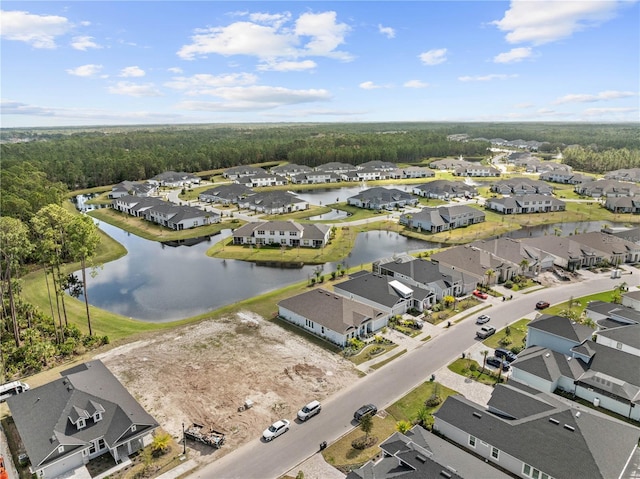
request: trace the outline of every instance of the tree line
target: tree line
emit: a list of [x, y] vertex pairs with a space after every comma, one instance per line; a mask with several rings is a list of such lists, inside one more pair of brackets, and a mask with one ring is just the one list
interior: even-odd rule
[[606, 149], [601, 151], [595, 148], [591, 147], [572, 146], [563, 150], [563, 162], [576, 170], [597, 173], [604, 173], [610, 171], [621, 169], [640, 168], [640, 149], [630, 150], [626, 148], [614, 149]]
[[[50, 204], [41, 208], [26, 222], [19, 218], [6, 216], [0, 217], [0, 284], [2, 300], [0, 311], [0, 360], [2, 364], [2, 375], [5, 380], [17, 375], [21, 376], [39, 371], [62, 358], [82, 353], [86, 350], [108, 342], [106, 337], [97, 338], [93, 334], [86, 284], [87, 270], [101, 240], [96, 226], [90, 216], [74, 214], [57, 204]], [[21, 297], [21, 278], [29, 265], [38, 265], [44, 273], [50, 311], [40, 311]], [[84, 296], [88, 329], [88, 335], [83, 334], [77, 326], [69, 323], [65, 298], [66, 292], [75, 297]], [[81, 277], [65, 272], [64, 264], [79, 261], [81, 269]]]

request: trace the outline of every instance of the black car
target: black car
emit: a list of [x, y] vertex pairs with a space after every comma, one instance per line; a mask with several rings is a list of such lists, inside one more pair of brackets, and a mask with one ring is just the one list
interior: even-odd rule
[[359, 408], [354, 414], [354, 419], [359, 422], [360, 422], [363, 417], [366, 416], [373, 416], [378, 413], [377, 412], [377, 408], [375, 405], [371, 404], [366, 404]]
[[498, 368], [500, 368], [502, 363], [502, 371], [507, 371], [511, 368], [508, 362], [499, 358], [494, 356], [491, 356], [487, 358], [486, 363], [491, 366]]
[[517, 355], [511, 351], [506, 349], [500, 348], [495, 350], [494, 355], [498, 358], [505, 360], [510, 363], [516, 360], [517, 359]]

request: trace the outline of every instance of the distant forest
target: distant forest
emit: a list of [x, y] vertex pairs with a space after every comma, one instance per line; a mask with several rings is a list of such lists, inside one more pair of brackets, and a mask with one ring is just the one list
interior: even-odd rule
[[[427, 159], [450, 156], [487, 157], [488, 139], [494, 138], [532, 140], [547, 142], [540, 150], [547, 152], [564, 152], [566, 163], [579, 170], [599, 173], [613, 169], [640, 167], [640, 130], [637, 124], [609, 124], [593, 125], [577, 124], [399, 123], [304, 124], [181, 125], [44, 129], [2, 129], [1, 157], [3, 170], [26, 163], [35, 169], [44, 172], [50, 181], [63, 184], [72, 190], [114, 184], [124, 180], [145, 180], [167, 170], [194, 172], [202, 172], [239, 165], [265, 162], [282, 161], [312, 166], [334, 161], [356, 164], [377, 160], [415, 165]], [[447, 135], [467, 133], [471, 141], [448, 141]], [[33, 141], [13, 142], [8, 140], [20, 138]]]

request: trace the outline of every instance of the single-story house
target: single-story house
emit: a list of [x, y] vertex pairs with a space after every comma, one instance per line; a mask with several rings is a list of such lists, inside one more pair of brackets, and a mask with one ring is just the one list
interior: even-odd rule
[[240, 199], [249, 195], [254, 194], [254, 191], [250, 188], [244, 185], [238, 184], [223, 184], [207, 190], [199, 194], [199, 200], [203, 202], [214, 203], [219, 203], [224, 205], [233, 204], [237, 204]]
[[311, 184], [332, 183], [341, 182], [341, 177], [337, 173], [330, 171], [313, 171], [309, 172], [304, 172], [295, 174], [290, 176], [290, 180], [292, 184]]
[[301, 165], [291, 163], [280, 165], [270, 168], [270, 172], [278, 175], [288, 177], [301, 173], [307, 173], [313, 171], [311, 167], [305, 165]]
[[126, 213], [132, 216], [144, 216], [145, 211], [155, 206], [159, 206], [167, 204], [167, 202], [157, 197], [142, 197], [131, 195], [124, 195], [116, 198], [112, 200], [112, 208], [119, 211]]
[[584, 182], [575, 186], [574, 188], [575, 192], [581, 195], [595, 198], [608, 197], [633, 196], [640, 195], [640, 185], [628, 182], [624, 182], [616, 180], [609, 180], [602, 179]]
[[309, 209], [309, 203], [293, 194], [285, 191], [266, 191], [258, 193], [239, 199], [238, 206], [241, 209], [247, 209], [261, 213], [272, 214], [278, 214]]
[[384, 209], [389, 210], [417, 204], [419, 200], [411, 194], [395, 188], [389, 189], [381, 187], [375, 187], [363, 191], [358, 194], [347, 199], [348, 204], [362, 208], [378, 210]]
[[455, 197], [465, 197], [470, 198], [477, 195], [478, 193], [476, 188], [461, 181], [435, 180], [426, 183], [414, 186], [412, 190], [413, 194], [424, 197], [444, 200]]
[[243, 165], [239, 166], [233, 167], [226, 169], [223, 173], [223, 177], [231, 180], [235, 180], [242, 177], [248, 176], [252, 176], [258, 174], [263, 174], [267, 172], [263, 168]]
[[631, 213], [636, 214], [640, 213], [640, 197], [630, 197], [624, 196], [622, 197], [615, 197], [607, 198], [605, 204], [605, 208], [615, 213]]
[[395, 179], [423, 178], [430, 178], [435, 176], [435, 173], [432, 169], [425, 167], [409, 166], [411, 167], [399, 168], [395, 169], [389, 172], [389, 177]]
[[349, 339], [365, 337], [388, 325], [389, 314], [364, 303], [344, 297], [323, 289], [315, 289], [278, 302], [278, 313], [281, 318], [331, 342], [345, 348]]
[[157, 175], [148, 180], [149, 183], [167, 187], [188, 187], [194, 184], [200, 184], [201, 178], [193, 174], [184, 172], [167, 171]]
[[112, 187], [112, 190], [109, 194], [109, 198], [114, 199], [129, 195], [144, 197], [149, 197], [157, 191], [157, 184], [146, 182], [139, 182], [123, 181]]
[[319, 248], [328, 244], [331, 233], [331, 227], [323, 224], [302, 224], [292, 221], [267, 221], [263, 222], [250, 222], [240, 227], [233, 231], [233, 244], [242, 245], [264, 245], [277, 244], [292, 247], [298, 247], [298, 246]]
[[486, 200], [486, 208], [504, 214], [517, 214], [540, 213], [544, 213], [562, 211], [566, 210], [566, 203], [553, 197], [541, 194], [525, 194], [520, 196], [514, 196], [499, 198], [490, 198]]
[[117, 464], [150, 443], [158, 424], [143, 408], [101, 361], [93, 360], [63, 371], [61, 378], [8, 399], [7, 403], [31, 465], [29, 470], [39, 478], [55, 478], [82, 467], [96, 457], [109, 453]]
[[612, 171], [605, 173], [604, 178], [609, 179], [632, 182], [640, 182], [640, 168], [630, 168], [628, 169], [620, 169]]
[[166, 202], [164, 205], [156, 205], [144, 211], [144, 219], [178, 231], [186, 229], [193, 228], [219, 222], [221, 221], [220, 214], [211, 212], [204, 211], [198, 208], [189, 206], [181, 206]]
[[429, 207], [423, 208], [420, 212], [401, 215], [399, 219], [400, 224], [413, 228], [434, 233], [467, 226], [485, 221], [485, 213], [470, 206], [464, 205], [453, 205], [449, 206]]
[[550, 195], [553, 193], [553, 188], [543, 181], [535, 180], [528, 178], [512, 178], [510, 179], [501, 180], [491, 185], [491, 191], [499, 194], [508, 195], [517, 195], [517, 196], [533, 194]]
[[587, 478], [602, 479], [632, 477], [638, 442], [640, 430], [636, 427], [572, 403], [567, 404], [552, 396], [518, 384], [518, 382], [495, 386], [487, 407], [475, 403], [459, 395], [449, 396], [435, 414], [434, 431], [472, 453], [518, 477], [532, 479]]
[[243, 185], [250, 188], [272, 186], [281, 186], [287, 184], [287, 179], [283, 176], [271, 173], [263, 172], [265, 173], [257, 173], [253, 175], [240, 177], [235, 180], [236, 183]]

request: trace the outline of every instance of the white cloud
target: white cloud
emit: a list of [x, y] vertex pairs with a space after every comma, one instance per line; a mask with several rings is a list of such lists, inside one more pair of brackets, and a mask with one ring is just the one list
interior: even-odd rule
[[141, 77], [145, 76], [145, 71], [140, 68], [137, 66], [128, 66], [130, 67], [126, 67], [121, 70], [119, 75], [117, 76], [124, 77]]
[[305, 13], [297, 18], [294, 25], [285, 26], [291, 19], [289, 14], [276, 15], [262, 14], [249, 15], [250, 21], [239, 21], [228, 25], [197, 30], [191, 38], [191, 43], [184, 46], [177, 52], [178, 56], [186, 60], [191, 60], [211, 54], [217, 54], [225, 56], [244, 55], [256, 57], [266, 63], [278, 63], [282, 60], [292, 60], [297, 61], [301, 58], [311, 56], [331, 57], [346, 61], [352, 59], [350, 54], [337, 50], [338, 46], [344, 43], [345, 37], [349, 30], [349, 26], [343, 23], [337, 23], [335, 12], [330, 11], [321, 13]]
[[142, 84], [138, 84], [131, 82], [122, 81], [113, 86], [108, 87], [108, 93], [136, 97], [153, 97], [162, 96], [162, 92], [158, 91], [152, 83]]
[[533, 54], [533, 50], [529, 47], [521, 47], [517, 48], [514, 48], [507, 52], [501, 53], [494, 57], [493, 60], [494, 63], [510, 63], [519, 62], [527, 58], [530, 58]]
[[409, 88], [425, 88], [429, 87], [429, 84], [420, 80], [410, 80], [406, 82], [405, 82], [403, 86]]
[[90, 48], [98, 49], [102, 47], [93, 41], [93, 37], [89, 36], [77, 36], [72, 39], [70, 44], [74, 49], [78, 50], [85, 51]]
[[83, 77], [93, 77], [97, 75], [102, 70], [103, 66], [95, 64], [88, 64], [77, 67], [73, 69], [67, 69], [66, 72], [71, 75]]
[[244, 86], [256, 84], [257, 78], [255, 75], [247, 73], [232, 73], [224, 75], [196, 74], [190, 77], [177, 77], [170, 81], [165, 83], [164, 86], [177, 90], [183, 91], [188, 95], [192, 95], [211, 94], [212, 90], [214, 93], [216, 88], [234, 86]]
[[282, 72], [291, 71], [298, 71], [311, 70], [317, 67], [316, 61], [308, 60], [304, 60], [302, 61], [277, 61], [261, 63], [256, 67], [260, 71], [278, 71]]
[[633, 97], [637, 95], [637, 93], [629, 91], [604, 91], [596, 94], [569, 94], [555, 100], [554, 104], [573, 103], [580, 103], [604, 101], [613, 100], [623, 98]]
[[507, 32], [506, 39], [509, 43], [521, 43], [526, 42], [538, 45], [553, 42], [570, 36], [574, 33], [589, 27], [595, 26], [613, 17], [617, 9], [628, 1], [606, 0], [569, 1], [545, 0], [534, 1], [526, 0], [512, 0], [509, 8], [502, 19], [491, 22], [502, 31]]
[[466, 76], [458, 77], [458, 80], [463, 82], [482, 81], [503, 80], [511, 78], [515, 78], [519, 75], [515, 74], [508, 75], [506, 74], [488, 74], [490, 75], [476, 76]]
[[441, 49], [434, 49], [424, 52], [419, 55], [420, 60], [425, 64], [430, 66], [440, 64], [447, 60], [446, 56], [447, 52], [446, 47]]
[[225, 87], [212, 90], [208, 93], [224, 100], [220, 102], [192, 101], [181, 102], [176, 108], [190, 110], [221, 111], [244, 111], [274, 109], [282, 106], [323, 101], [328, 101], [331, 97], [330, 93], [324, 89], [294, 90], [280, 87], [260, 86], [251, 86], [247, 87]]
[[378, 28], [379, 32], [380, 33], [386, 36], [387, 38], [391, 39], [395, 37], [395, 30], [391, 27], [385, 27], [380, 24], [378, 24]]
[[183, 72], [182, 68], [176, 67], [172, 67], [167, 69], [170, 72], [176, 74], [182, 74]]
[[42, 48], [51, 49], [56, 47], [55, 38], [65, 34], [73, 27], [68, 19], [64, 17], [52, 15], [37, 15], [22, 11], [3, 11], [0, 11], [0, 35], [3, 39], [26, 42], [34, 48]]
[[367, 81], [359, 84], [359, 86], [361, 89], [370, 90], [376, 89], [383, 88], [382, 86], [374, 84], [375, 83], [371, 81]]

